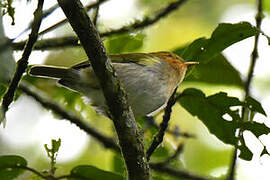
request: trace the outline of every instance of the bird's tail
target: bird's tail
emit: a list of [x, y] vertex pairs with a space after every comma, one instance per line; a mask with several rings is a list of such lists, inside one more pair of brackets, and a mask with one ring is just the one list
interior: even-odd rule
[[41, 65], [35, 65], [33, 66], [32, 66], [29, 72], [30, 75], [43, 77], [48, 78], [62, 79], [63, 78], [70, 78], [74, 77], [74, 72], [75, 70], [62, 67], [53, 66]]

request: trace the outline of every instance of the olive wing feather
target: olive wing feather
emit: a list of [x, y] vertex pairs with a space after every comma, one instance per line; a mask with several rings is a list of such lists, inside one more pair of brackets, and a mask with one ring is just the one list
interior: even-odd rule
[[[109, 55], [110, 58], [113, 64], [116, 63], [133, 63], [145, 66], [152, 65], [153, 65], [156, 63], [160, 63], [160, 59], [156, 56], [152, 54], [148, 53], [134, 53], [130, 54], [117, 54]], [[89, 61], [85, 61], [83, 62], [82, 62], [73, 66], [72, 67], [72, 68], [77, 70], [90, 67], [90, 65]]]

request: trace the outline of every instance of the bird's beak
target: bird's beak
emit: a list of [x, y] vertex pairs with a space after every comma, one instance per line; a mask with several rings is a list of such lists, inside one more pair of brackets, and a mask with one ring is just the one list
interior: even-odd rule
[[191, 66], [199, 64], [199, 62], [185, 62], [184, 64], [188, 66]]

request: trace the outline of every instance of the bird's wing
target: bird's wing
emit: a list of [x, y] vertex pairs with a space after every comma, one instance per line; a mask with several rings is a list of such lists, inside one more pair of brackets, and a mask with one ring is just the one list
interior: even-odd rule
[[[117, 54], [109, 55], [110, 59], [111, 59], [112, 63], [134, 63], [145, 66], [153, 65], [157, 63], [160, 63], [160, 58], [152, 54], [144, 53], [134, 53], [130, 54]], [[90, 65], [89, 61], [85, 61], [83, 62], [82, 62], [73, 66], [72, 67], [72, 68], [77, 70], [90, 67]]]
[[71, 67], [73, 69], [79, 70], [82, 69], [90, 67], [90, 65], [89, 61], [85, 61], [80, 63], [79, 63]]

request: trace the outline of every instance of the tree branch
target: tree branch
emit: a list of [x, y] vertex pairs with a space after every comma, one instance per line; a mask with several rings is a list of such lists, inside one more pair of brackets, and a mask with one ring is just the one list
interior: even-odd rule
[[18, 61], [15, 74], [9, 86], [8, 90], [4, 96], [3, 98], [2, 107], [4, 112], [6, 112], [7, 111], [9, 106], [13, 100], [15, 91], [28, 64], [28, 60], [34, 45], [38, 37], [38, 33], [40, 26], [42, 18], [42, 11], [44, 0], [39, 0], [38, 3], [37, 8], [34, 13], [34, 19], [31, 33], [30, 33], [28, 41], [26, 43], [23, 54], [22, 53], [22, 58]]
[[117, 34], [125, 33], [130, 31], [133, 30], [137, 30], [143, 28], [144, 28], [153, 24], [157, 22], [161, 19], [165, 17], [172, 12], [182, 5], [187, 0], [178, 0], [174, 2], [173, 2], [160, 11], [160, 12], [156, 14], [154, 18], [147, 17], [142, 21], [136, 21], [132, 24], [125, 26], [121, 27], [120, 29], [112, 30], [107, 32], [101, 33], [101, 36], [109, 36]]
[[36, 170], [32, 168], [25, 166], [21, 165], [17, 165], [15, 166], [11, 166], [7, 168], [14, 168], [26, 170], [32, 172], [32, 173], [37, 175], [38, 176], [43, 179], [47, 179], [48, 176], [43, 175], [43, 174]]
[[[66, 37], [54, 38], [50, 38], [42, 40], [37, 41], [34, 47], [34, 50], [46, 50], [58, 48], [70, 47], [71, 46], [75, 47], [77, 46], [81, 46], [79, 43], [78, 38], [73, 36], [64, 36]], [[21, 42], [16, 42], [11, 44], [11, 47], [15, 50], [22, 50], [25, 44], [25, 42], [23, 41]], [[5, 45], [7, 45], [6, 43]], [[1, 49], [0, 51], [1, 53]]]
[[[247, 79], [244, 86], [245, 94], [245, 98], [247, 98], [249, 96], [250, 92], [250, 87], [253, 76], [253, 74], [255, 66], [258, 56], [258, 47], [259, 35], [261, 34], [256, 34], [258, 35], [255, 35], [254, 43], [254, 47], [251, 56], [251, 62], [249, 68]], [[235, 178], [235, 173], [237, 157], [238, 149], [238, 142], [235, 146], [234, 152], [233, 153], [232, 160], [229, 171], [230, 170], [227, 180], [234, 180]], [[263, 17], [263, 11], [262, 0], [257, 0], [257, 13], [255, 18], [256, 20], [256, 27], [261, 33], [261, 24]], [[246, 108], [244, 107], [243, 106], [241, 115], [243, 121], [245, 120]], [[241, 141], [243, 133], [243, 130], [239, 129], [237, 136], [237, 137], [241, 139], [238, 141]]]
[[128, 171], [128, 178], [131, 180], [147, 180], [151, 179], [150, 175], [149, 166], [146, 160], [142, 138], [140, 134], [131, 109], [126, 99], [126, 94], [121, 86], [107, 54], [99, 35], [79, 0], [58, 0], [59, 6], [62, 8], [72, 27], [78, 36], [83, 47], [87, 55], [103, 91], [118, 137], [122, 153], [124, 157], [126, 166]]
[[[51, 14], [59, 7], [58, 4], [55, 4], [55, 5], [46, 10], [43, 11], [41, 19], [45, 18]], [[31, 28], [33, 24], [33, 20], [28, 27], [22, 32], [14, 39], [13, 40], [17, 39], [20, 35], [31, 29]]]
[[[106, 37], [118, 34], [129, 32], [129, 31], [141, 29], [151, 25], [157, 22], [161, 19], [165, 17], [172, 12], [181, 6], [187, 0], [179, 0], [177, 1], [172, 3], [167, 6], [163, 9], [157, 14], [156, 14], [154, 18], [147, 17], [142, 21], [138, 22], [138, 21], [126, 26], [124, 26], [118, 29], [112, 30], [111, 30], [107, 32], [100, 33], [100, 37]], [[56, 38], [46, 39], [38, 41], [35, 47], [33, 48], [36, 50], [44, 50], [52, 48], [59, 48], [73, 46], [81, 46], [78, 42], [78, 38], [74, 36], [70, 36], [68, 37]], [[24, 46], [25, 42], [23, 41], [24, 42], [12, 43], [11, 45], [14, 50], [22, 50], [23, 45]], [[42, 31], [40, 34], [46, 33]], [[45, 30], [44, 31], [49, 31], [49, 29]]]
[[[56, 23], [50, 27], [40, 32], [39, 35], [43, 35], [46, 34], [46, 33], [51, 31], [68, 22], [68, 19], [64, 19]], [[100, 0], [94, 3], [91, 3], [85, 7], [85, 10], [88, 11], [92, 9], [97, 7], [97, 8], [103, 3], [109, 0]]]
[[[193, 138], [197, 137], [193, 134], [192, 134], [185, 132], [181, 132], [177, 126], [173, 129], [166, 129], [166, 133], [168, 133], [172, 135], [176, 138], [180, 137], [189, 138]], [[144, 117], [146, 120], [146, 124], [144, 128], [143, 129], [144, 133], [146, 131], [149, 126], [151, 126], [157, 129], [161, 128], [160, 127], [160, 125], [158, 125], [155, 121], [155, 119], [151, 116], [146, 116]]]
[[[12, 39], [6, 39], [4, 40], [2, 39], [3, 42], [0, 45], [0, 53], [4, 51], [7, 47], [13, 46], [12, 42], [22, 35], [23, 34], [29, 30], [30, 30], [33, 25], [33, 20], [28, 27], [18, 35], [14, 38]], [[43, 11], [41, 19], [45, 18], [55, 11], [55, 10], [59, 7], [57, 3], [56, 5], [55, 5], [48, 9]], [[26, 43], [26, 41], [22, 41], [25, 42], [20, 46], [20, 50], [23, 50]]]
[[119, 147], [113, 138], [108, 137], [104, 135], [95, 129], [86, 124], [77, 116], [74, 113], [67, 111], [62, 107], [55, 103], [47, 97], [43, 95], [41, 95], [41, 92], [35, 92], [38, 90], [36, 90], [28, 84], [27, 85], [25, 82], [20, 84], [18, 88], [27, 95], [33, 98], [34, 99], [44, 107], [51, 110], [56, 114], [57, 114], [63, 118], [78, 126], [78, 127], [89, 135], [93, 137], [105, 147], [110, 148], [117, 152], [121, 152]]
[[152, 154], [158, 146], [162, 143], [165, 132], [168, 126], [169, 121], [171, 116], [172, 107], [176, 102], [177, 98], [175, 96], [177, 89], [178, 88], [176, 88], [173, 93], [169, 100], [165, 109], [165, 112], [163, 116], [163, 120], [161, 124], [160, 125], [160, 129], [156, 136], [155, 136], [153, 141], [148, 150], [147, 151], [147, 160], [149, 161]]
[[97, 6], [94, 12], [93, 20], [93, 24], [94, 24], [96, 28], [97, 26], [97, 22], [99, 14], [99, 7], [101, 6]]

